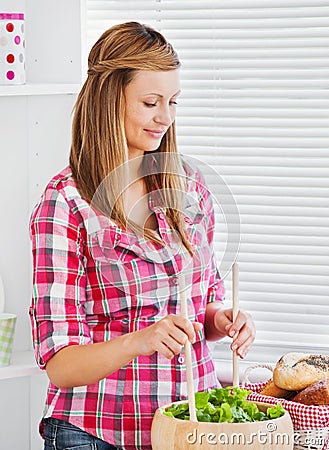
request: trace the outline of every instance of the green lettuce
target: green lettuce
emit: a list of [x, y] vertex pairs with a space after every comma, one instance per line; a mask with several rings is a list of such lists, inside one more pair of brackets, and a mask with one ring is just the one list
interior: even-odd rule
[[[232, 423], [251, 422], [255, 422], [273, 419], [280, 417], [284, 414], [284, 410], [280, 402], [275, 406], [268, 408], [266, 413], [259, 410], [256, 403], [247, 401], [247, 398], [251, 391], [240, 387], [228, 387], [224, 388], [215, 388], [205, 392], [199, 392], [195, 393], [195, 400], [197, 420], [200, 422], [228, 422]], [[189, 408], [188, 403], [177, 403], [167, 408], [162, 408], [162, 413], [167, 416], [189, 421]]]

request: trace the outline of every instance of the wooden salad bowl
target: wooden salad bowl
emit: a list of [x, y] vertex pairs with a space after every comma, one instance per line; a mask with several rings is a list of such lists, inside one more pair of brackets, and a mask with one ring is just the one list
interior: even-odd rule
[[[285, 411], [284, 415], [278, 418], [258, 422], [232, 423], [195, 422], [183, 420], [167, 416], [162, 413], [160, 409], [169, 407], [173, 405], [166, 405], [161, 408], [158, 408], [155, 413], [152, 424], [151, 434], [152, 450], [203, 450], [207, 449], [234, 450], [284, 450], [293, 449], [293, 426], [289, 413]], [[268, 408], [274, 406], [269, 404], [259, 402], [255, 402], [261, 412], [266, 412]], [[179, 403], [186, 403], [186, 401], [176, 402]]]

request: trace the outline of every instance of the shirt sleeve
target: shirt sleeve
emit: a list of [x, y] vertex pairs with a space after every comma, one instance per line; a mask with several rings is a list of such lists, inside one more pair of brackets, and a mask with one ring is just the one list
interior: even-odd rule
[[46, 363], [58, 350], [69, 345], [87, 344], [91, 342], [90, 334], [86, 319], [84, 304], [86, 297], [86, 277], [84, 269], [80, 229], [77, 221], [64, 197], [58, 190], [48, 188], [40, 201], [33, 211], [30, 222], [30, 236], [32, 245], [33, 265], [33, 289], [30, 316], [32, 327], [33, 344], [37, 363], [41, 368], [45, 368]]

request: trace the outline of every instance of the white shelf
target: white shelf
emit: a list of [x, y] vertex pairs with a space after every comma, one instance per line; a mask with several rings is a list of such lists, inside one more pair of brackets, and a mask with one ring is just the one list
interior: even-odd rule
[[29, 83], [22, 85], [0, 85], [0, 96], [12, 96], [47, 95], [71, 94], [75, 94], [79, 92], [81, 88], [81, 84], [75, 83], [51, 83], [47, 84], [37, 83]]
[[43, 371], [37, 366], [35, 361], [33, 351], [26, 351], [24, 352], [18, 352], [13, 354], [10, 366], [0, 367], [0, 380], [19, 377], [38, 375]]

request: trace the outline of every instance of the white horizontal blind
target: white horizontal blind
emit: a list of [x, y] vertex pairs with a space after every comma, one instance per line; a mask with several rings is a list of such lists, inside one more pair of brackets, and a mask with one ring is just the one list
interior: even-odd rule
[[[177, 126], [180, 151], [193, 156], [212, 166], [223, 178], [233, 193], [240, 212], [241, 226], [241, 243], [238, 258], [240, 265], [240, 307], [251, 312], [257, 327], [254, 359], [262, 359], [260, 350], [264, 349], [264, 360], [270, 360], [289, 350], [329, 351], [329, 4], [328, 0], [216, 0], [212, 1], [164, 0], [135, 1], [87, 0], [87, 24], [89, 47], [110, 25], [129, 20], [137, 20], [158, 28], [176, 48], [182, 62], [182, 96], [178, 109]], [[219, 260], [224, 249], [220, 226], [216, 235], [216, 250]], [[221, 358], [228, 356], [226, 343], [216, 346], [216, 355]], [[230, 275], [226, 278], [227, 298], [230, 299]], [[217, 193], [216, 177], [213, 177], [212, 192]]]

